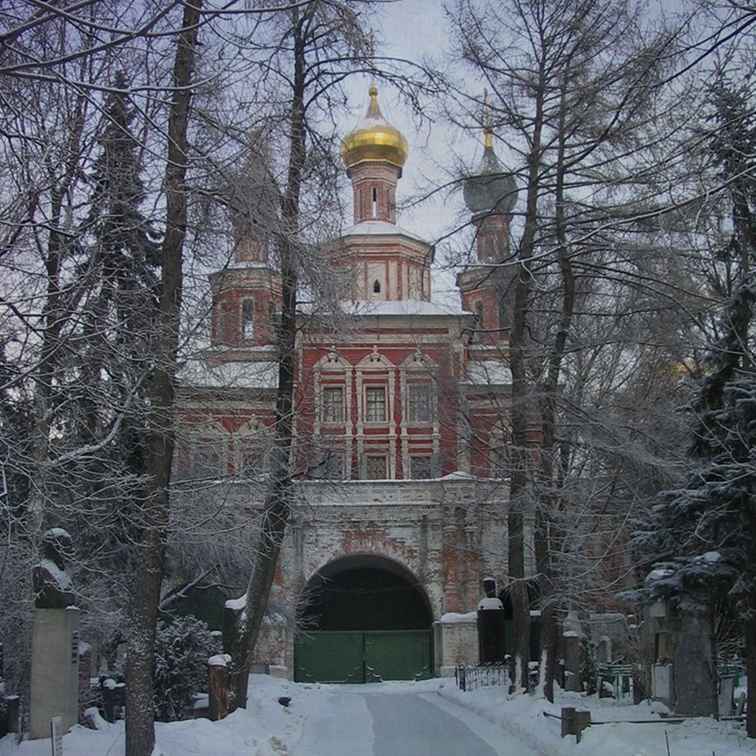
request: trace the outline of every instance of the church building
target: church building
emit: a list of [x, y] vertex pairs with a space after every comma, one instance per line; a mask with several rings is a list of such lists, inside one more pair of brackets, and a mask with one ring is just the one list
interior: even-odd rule
[[[506, 585], [510, 375], [507, 365], [510, 267], [495, 265], [509, 255], [508, 235], [517, 188], [496, 157], [490, 130], [486, 130], [482, 166], [463, 188], [476, 233], [476, 256], [458, 276], [459, 306], [437, 304], [432, 297], [434, 245], [397, 223], [396, 193], [408, 153], [407, 140], [381, 113], [376, 86], [370, 87], [367, 112], [342, 142], [342, 158], [353, 189], [354, 223], [327, 247], [343, 287], [343, 322], [316, 317], [314, 308], [302, 307], [296, 357], [294, 474], [298, 492], [280, 559], [257, 660], [274, 672], [301, 681], [357, 682], [384, 679], [415, 679], [453, 672], [454, 664], [477, 662], [478, 645], [475, 616], [485, 576]], [[178, 498], [208, 503], [222, 495], [223, 506], [254, 520], [265, 494], [265, 450], [274, 418], [277, 377], [275, 321], [281, 295], [280, 278], [263, 245], [252, 234], [236, 239], [233, 261], [211, 276], [212, 302], [211, 346], [199, 358], [188, 363], [180, 376], [179, 410], [181, 446], [177, 454]], [[180, 492], [180, 480], [189, 476], [208, 482]]]

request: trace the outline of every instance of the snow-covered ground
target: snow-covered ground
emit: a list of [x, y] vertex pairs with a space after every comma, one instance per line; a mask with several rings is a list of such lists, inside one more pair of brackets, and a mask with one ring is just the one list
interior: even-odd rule
[[[575, 693], [559, 692], [555, 704], [549, 704], [544, 698], [536, 696], [509, 696], [500, 688], [485, 688], [464, 692], [457, 690], [453, 682], [437, 691], [443, 698], [460, 704], [484, 718], [500, 725], [503, 730], [544, 754], [556, 756], [665, 756], [667, 752], [665, 733], [668, 738], [671, 756], [756, 756], [756, 741], [746, 739], [743, 725], [733, 722], [719, 722], [709, 719], [688, 720], [680, 724], [666, 724], [647, 702], [634, 706], [614, 703], [612, 699], [598, 699], [594, 696], [588, 697]], [[592, 727], [583, 733], [581, 744], [576, 744], [574, 735], [561, 739], [561, 722], [557, 719], [543, 717], [545, 712], [559, 715], [563, 706], [569, 706], [582, 710], [591, 710], [592, 722], [642, 720], [658, 720], [659, 724], [604, 724]]]
[[[501, 687], [458, 692], [452, 680], [432, 680], [419, 683], [388, 683], [358, 686], [305, 685], [255, 675], [250, 682], [250, 705], [247, 711], [238, 711], [220, 723], [202, 719], [158, 725], [156, 756], [399, 756], [566, 756], [663, 756], [667, 753], [665, 735], [667, 731], [671, 756], [756, 756], [756, 743], [747, 740], [738, 724], [697, 720], [678, 725], [652, 724], [620, 724], [595, 726], [586, 732], [580, 745], [572, 737], [560, 738], [560, 721], [543, 717], [544, 710], [558, 715], [561, 705], [592, 710], [593, 721], [644, 719], [657, 718], [648, 705], [624, 706], [563, 692], [554, 706], [537, 696], [507, 696]], [[64, 756], [123, 756], [124, 733], [122, 721], [95, 731], [76, 726], [64, 739]], [[50, 756], [50, 740], [24, 742], [18, 747], [11, 736], [0, 740], [0, 756]], [[291, 696], [291, 706], [285, 709], [276, 700], [281, 696]]]

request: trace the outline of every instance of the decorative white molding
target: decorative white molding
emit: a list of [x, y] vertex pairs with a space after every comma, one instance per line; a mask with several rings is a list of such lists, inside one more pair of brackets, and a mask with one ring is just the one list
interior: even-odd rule
[[[354, 370], [351, 364], [338, 353], [333, 343], [327, 353], [313, 366], [313, 409], [314, 421], [313, 432], [317, 446], [321, 443], [323, 437], [321, 432], [323, 424], [335, 428], [343, 426], [344, 430], [343, 435], [333, 434], [334, 439], [340, 438], [344, 439], [344, 473], [346, 478], [351, 478], [352, 462], [352, 434], [353, 430], [352, 413], [353, 379]], [[343, 423], [323, 423], [322, 416], [322, 390], [326, 385], [335, 387], [342, 386], [344, 391], [344, 412]], [[324, 382], [322, 376], [327, 376], [334, 379]]]

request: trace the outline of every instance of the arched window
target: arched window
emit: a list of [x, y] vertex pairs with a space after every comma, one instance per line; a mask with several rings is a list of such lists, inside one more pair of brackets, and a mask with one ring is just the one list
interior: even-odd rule
[[372, 216], [374, 219], [377, 218], [377, 188], [373, 186], [372, 191]]
[[381, 286], [380, 282], [376, 279], [374, 282], [373, 287], [373, 293], [376, 294], [380, 294], [381, 292]]

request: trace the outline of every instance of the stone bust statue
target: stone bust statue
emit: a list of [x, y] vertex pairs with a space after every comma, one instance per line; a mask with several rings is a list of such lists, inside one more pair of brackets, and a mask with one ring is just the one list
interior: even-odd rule
[[66, 570], [64, 558], [72, 553], [72, 540], [68, 532], [60, 528], [53, 528], [44, 533], [42, 541], [42, 560], [33, 568], [33, 586], [35, 594], [35, 607], [43, 609], [63, 609], [74, 604], [74, 597], [70, 578]]

